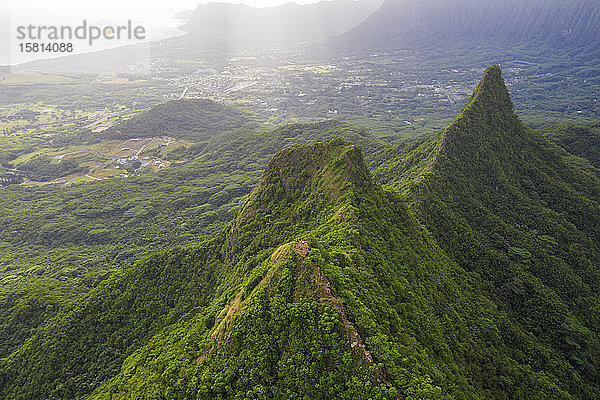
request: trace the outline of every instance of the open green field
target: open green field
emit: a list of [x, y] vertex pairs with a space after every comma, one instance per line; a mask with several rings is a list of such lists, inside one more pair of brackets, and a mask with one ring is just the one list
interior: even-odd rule
[[32, 72], [16, 72], [8, 75], [5, 79], [0, 81], [0, 85], [28, 85], [26, 86], [35, 85], [62, 85], [69, 84], [69, 85], [82, 83], [81, 79], [71, 77], [63, 75], [47, 74]]

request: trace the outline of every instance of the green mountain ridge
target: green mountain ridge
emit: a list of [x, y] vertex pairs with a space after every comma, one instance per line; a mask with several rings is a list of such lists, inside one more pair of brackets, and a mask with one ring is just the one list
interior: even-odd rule
[[568, 152], [567, 158], [574, 162], [581, 167], [585, 169], [585, 163], [577, 159], [573, 160], [573, 156], [582, 158], [587, 160], [590, 164], [596, 168], [600, 168], [600, 123], [597, 122], [593, 123], [573, 125], [563, 125], [547, 129], [543, 133], [549, 140], [557, 144]]
[[258, 182], [265, 167], [276, 152], [290, 145], [344, 136], [372, 151], [382, 146], [363, 129], [334, 121], [308, 124], [291, 124], [268, 132], [239, 129], [210, 135], [206, 141], [179, 150], [190, 162], [161, 172], [64, 188], [27, 188], [16, 185], [5, 188], [0, 206], [0, 272], [0, 319], [0, 358], [6, 357], [34, 333], [36, 328], [66, 308], [75, 297], [89, 291], [112, 274], [155, 252], [179, 245], [194, 243], [220, 229], [236, 215], [243, 200]]
[[[20, 349], [0, 361], [0, 395], [7, 398], [180, 399], [278, 398], [467, 399], [493, 398], [594, 399], [600, 395], [597, 381], [600, 313], [599, 272], [600, 185], [597, 176], [568, 162], [542, 136], [530, 131], [516, 116], [498, 66], [489, 67], [467, 105], [446, 131], [383, 150], [359, 132], [348, 131], [369, 146], [375, 171], [372, 177], [359, 146], [340, 138], [279, 150], [231, 223], [201, 243], [152, 255], [106, 280], [36, 332]], [[295, 129], [338, 129], [320, 124], [305, 128], [295, 126], [278, 131], [282, 138]]]
[[514, 107], [507, 89], [502, 79], [500, 68], [496, 66], [492, 66], [485, 71], [482, 78], [470, 99], [450, 126], [445, 129], [435, 155], [441, 156], [459, 151], [474, 153], [482, 153], [486, 151], [488, 146], [492, 146], [495, 152], [513, 151], [526, 145], [528, 138], [527, 129], [514, 113]]
[[[478, 90], [454, 122], [443, 133], [431, 166], [431, 173], [408, 191], [408, 195], [428, 229], [433, 233], [441, 247], [466, 270], [478, 274], [493, 287], [491, 292], [507, 310], [511, 318], [536, 335], [545, 344], [559, 352], [588, 380], [592, 380], [598, 369], [594, 354], [598, 353], [597, 311], [598, 263], [600, 259], [597, 244], [600, 213], [598, 176], [581, 170], [565, 162], [553, 148], [539, 136], [529, 131], [514, 114], [497, 67], [490, 67], [478, 87], [485, 87], [487, 75], [490, 79], [485, 97]], [[586, 385], [573, 382], [570, 390], [576, 392]], [[598, 392], [596, 388], [578, 395], [587, 398]]]

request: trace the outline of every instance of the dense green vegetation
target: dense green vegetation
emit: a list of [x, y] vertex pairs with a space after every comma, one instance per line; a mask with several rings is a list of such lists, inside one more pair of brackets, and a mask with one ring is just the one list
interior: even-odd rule
[[567, 124], [547, 129], [543, 132], [546, 137], [566, 150], [570, 155], [585, 158], [596, 168], [600, 168], [600, 123], [596, 122], [587, 124]]
[[88, 161], [88, 157], [75, 157], [63, 160], [60, 162], [52, 162], [52, 160], [46, 157], [38, 157], [28, 162], [20, 168], [20, 172], [26, 174], [30, 180], [37, 181], [49, 181], [75, 173], [80, 172], [87, 172], [88, 168], [80, 166], [80, 163]]
[[[217, 135], [201, 146], [193, 146], [179, 150], [194, 161], [157, 174], [153, 173], [128, 178], [62, 188], [9, 186], [3, 190], [0, 205], [0, 286], [10, 290], [39, 291], [46, 285], [44, 279], [50, 278], [63, 282], [76, 293], [89, 290], [116, 271], [151, 253], [181, 244], [197, 242], [218, 229], [236, 215], [241, 201], [258, 181], [264, 167], [275, 152], [291, 144], [344, 136], [373, 148], [380, 145], [360, 129], [331, 121], [322, 123], [289, 125], [268, 133], [245, 131]], [[50, 304], [49, 312], [40, 317], [26, 314], [30, 320], [23, 323], [35, 326], [60, 310]], [[1, 336], [0, 342], [6, 341], [6, 346], [12, 348], [23, 343]]]
[[[327, 145], [346, 148], [346, 153], [324, 166], [310, 162], [329, 158], [321, 145], [292, 149], [277, 156], [230, 230], [232, 251], [224, 254], [231, 271], [246, 272], [248, 256], [263, 261], [244, 282], [206, 313], [172, 326], [125, 362], [120, 374], [98, 390], [92, 398], [127, 398], [142, 394], [171, 397], [228, 398], [254, 396], [286, 398], [369, 397], [395, 398], [398, 392], [407, 398], [524, 397], [569, 398], [546, 374], [532, 371], [504, 352], [506, 347], [520, 347], [499, 334], [508, 328], [530, 346], [532, 336], [513, 326], [491, 299], [481, 296], [476, 280], [450, 261], [425, 233], [396, 194], [384, 192], [373, 184], [356, 153], [341, 142], [332, 142]], [[311, 231], [304, 236], [311, 248], [306, 259], [295, 250], [296, 242], [259, 251], [279, 239], [293, 238], [301, 226]], [[352, 369], [347, 351], [335, 346], [342, 342], [357, 350], [352, 354], [369, 365], [375, 361], [370, 372]], [[311, 317], [315, 297], [329, 306], [341, 304], [346, 316], [323, 309], [318, 317]], [[337, 376], [331, 372], [331, 357], [336, 361]], [[365, 342], [370, 355], [363, 353], [360, 343]], [[353, 374], [354, 382], [347, 382], [349, 372]], [[306, 204], [320, 204], [308, 211]], [[340, 187], [330, 185], [332, 176]], [[310, 384], [317, 374], [318, 384]], [[506, 381], [516, 382], [507, 389]], [[466, 361], [472, 368], [460, 367]], [[305, 326], [300, 334], [296, 325]]]
[[[594, 166], [594, 126], [553, 129], [545, 138], [519, 121], [498, 67], [489, 68], [465, 107], [446, 130], [392, 146], [373, 139], [363, 130], [335, 122], [289, 125], [270, 132], [229, 131], [211, 136], [204, 145], [179, 150], [195, 161], [165, 173], [62, 189], [3, 189], [3, 288], [0, 294], [0, 332], [7, 332], [0, 354], [0, 396], [7, 398], [82, 398], [105, 399], [129, 398], [208, 399], [242, 398], [505, 399], [594, 399], [599, 397], [600, 311], [600, 182]], [[127, 267], [129, 262], [154, 249], [192, 241], [200, 242], [153, 254]], [[70, 269], [58, 275], [61, 254], [70, 251]], [[570, 129], [583, 129], [590, 134], [582, 146]], [[38, 248], [39, 257], [28, 265], [21, 255]], [[123, 255], [116, 258], [115, 242]]]
[[[343, 136], [374, 149], [381, 145], [360, 129], [331, 121], [322, 123], [289, 125], [268, 133], [246, 131], [237, 133], [217, 135], [205, 145], [178, 150], [195, 160], [163, 172], [64, 188], [9, 186], [2, 191], [3, 198], [0, 204], [0, 241], [3, 251], [0, 263], [3, 272], [15, 275], [39, 273], [50, 274], [56, 272], [56, 267], [80, 266], [80, 272], [107, 263], [109, 258], [116, 261], [137, 259], [141, 252], [198, 240], [235, 216], [241, 200], [258, 181], [267, 161], [279, 150], [293, 144]], [[101, 255], [99, 260], [89, 254], [95, 251]], [[12, 278], [5, 273], [2, 278], [5, 283]], [[44, 261], [45, 251], [50, 259]]]
[[[563, 160], [560, 153], [538, 136], [529, 132], [513, 113], [513, 106], [496, 66], [487, 71], [470, 101], [450, 127], [442, 133], [436, 152], [428, 155], [428, 166], [406, 192], [425, 224], [435, 237], [442, 248], [466, 270], [476, 274], [489, 286], [488, 291], [511, 318], [570, 364], [578, 374], [556, 372], [565, 389], [577, 398], [593, 398], [598, 396], [598, 387], [594, 384], [599, 368], [596, 355], [600, 349], [598, 330], [599, 302], [598, 295], [600, 250], [597, 245], [600, 232], [600, 183], [596, 175], [587, 173]], [[532, 353], [531, 367], [538, 368], [549, 363], [548, 352]]]
[[15, 349], [19, 347], [32, 333], [37, 327], [55, 314], [66, 305], [71, 303], [77, 296], [83, 292], [84, 288], [50, 278], [41, 278], [36, 280], [34, 284], [26, 285], [20, 285], [16, 287], [1, 287], [0, 292], [0, 335], [3, 339], [0, 343], [0, 357], [6, 357]]

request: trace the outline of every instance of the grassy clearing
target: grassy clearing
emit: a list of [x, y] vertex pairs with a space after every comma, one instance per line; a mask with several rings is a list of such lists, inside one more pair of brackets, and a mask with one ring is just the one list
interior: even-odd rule
[[0, 81], [0, 85], [8, 86], [13, 85], [23, 86], [45, 84], [49, 85], [72, 84], [77, 84], [82, 82], [78, 79], [75, 79], [71, 77], [59, 75], [47, 74], [43, 74], [31, 72], [16, 72], [18, 73], [13, 73], [7, 76], [4, 80]]

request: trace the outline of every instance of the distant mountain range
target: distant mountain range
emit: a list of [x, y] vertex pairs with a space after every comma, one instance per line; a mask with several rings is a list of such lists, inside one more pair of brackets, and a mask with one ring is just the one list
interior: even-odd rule
[[[199, 5], [194, 11], [180, 12], [174, 17], [190, 19], [180, 28], [189, 34], [171, 39], [168, 43], [141, 44], [102, 51], [22, 64], [18, 69], [98, 71], [122, 70], [139, 61], [150, 62], [152, 58], [161, 57], [179, 58], [205, 56], [207, 49], [222, 57], [243, 51], [277, 48], [304, 48], [310, 57], [343, 53], [352, 54], [357, 51], [440, 48], [460, 48], [475, 49], [482, 45], [507, 46], [527, 52], [530, 46], [543, 45], [566, 48], [600, 49], [600, 12], [596, 0], [535, 0], [524, 2], [517, 0], [418, 0], [334, 0], [305, 5], [290, 3], [274, 7], [260, 8], [239, 4], [212, 3]], [[485, 60], [491, 59], [486, 53]]]
[[174, 19], [180, 19], [189, 20], [192, 16], [194, 12], [194, 10], [190, 9], [188, 10], [183, 10], [176, 13], [173, 16]]
[[341, 34], [353, 28], [363, 21], [381, 5], [381, 0], [366, 1], [342, 0], [334, 0], [305, 5], [300, 5], [290, 2], [276, 7], [258, 8], [240, 4], [211, 3], [199, 5], [188, 22], [181, 28], [189, 33], [190, 45], [195, 47], [220, 48], [224, 49], [260, 46], [278, 46], [323, 39], [335, 35]]
[[555, 46], [570, 45], [579, 46], [600, 43], [600, 8], [597, 0], [532, 0], [528, 1], [510, 0], [386, 0], [379, 10], [358, 26], [335, 40], [334, 44], [356, 48], [387, 48], [420, 47], [432, 45], [456, 45], [460, 41], [480, 41], [490, 39], [505, 41], [537, 41]]
[[198, 6], [188, 23], [182, 28], [189, 33], [189, 45], [193, 47], [232, 49], [236, 48], [280, 46], [322, 40], [333, 48], [369, 49], [374, 48], [420, 48], [432, 45], [454, 45], [491, 40], [506, 42], [536, 42], [556, 46], [572, 46], [597, 45], [600, 41], [600, 9], [596, 0], [534, 0], [528, 1], [510, 0], [391, 0], [370, 2], [366, 1], [333, 0], [309, 5], [299, 5], [292, 3], [270, 8], [255, 8], [239, 4], [212, 3]]

